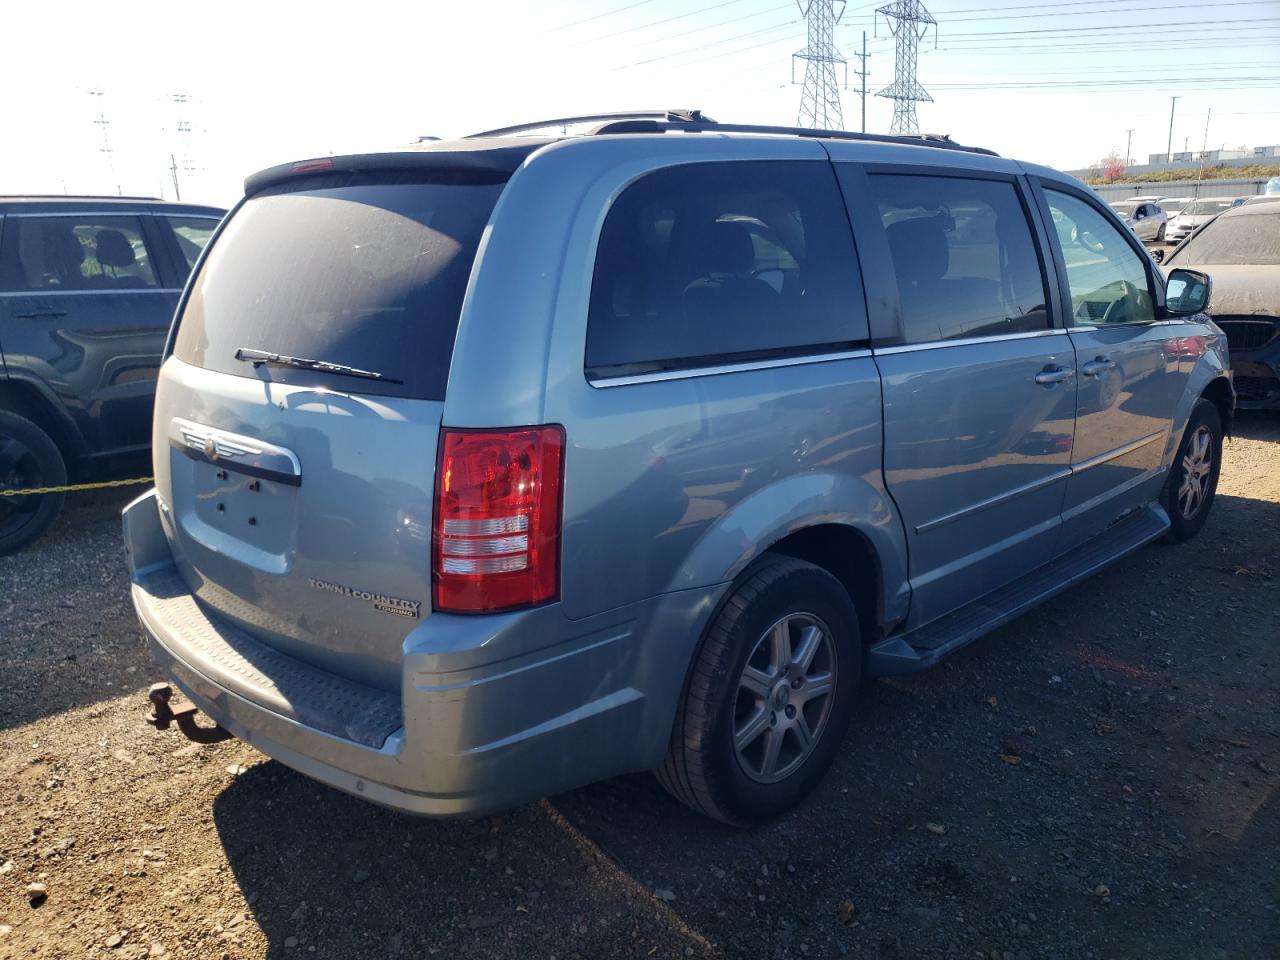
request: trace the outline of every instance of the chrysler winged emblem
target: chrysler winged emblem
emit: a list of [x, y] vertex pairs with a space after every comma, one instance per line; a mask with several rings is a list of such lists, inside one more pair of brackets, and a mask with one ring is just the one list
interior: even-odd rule
[[203, 452], [208, 459], [215, 462], [219, 457], [219, 451], [217, 443], [214, 437], [210, 436], [204, 440], [202, 447]]

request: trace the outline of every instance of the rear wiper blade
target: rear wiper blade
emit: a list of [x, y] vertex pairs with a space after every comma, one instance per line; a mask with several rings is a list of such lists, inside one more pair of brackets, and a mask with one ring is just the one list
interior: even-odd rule
[[243, 347], [237, 349], [234, 356], [238, 361], [250, 362], [256, 367], [264, 364], [319, 371], [337, 375], [368, 379], [399, 385], [402, 381], [390, 378], [379, 372], [360, 369], [347, 365], [320, 360], [298, 357]]

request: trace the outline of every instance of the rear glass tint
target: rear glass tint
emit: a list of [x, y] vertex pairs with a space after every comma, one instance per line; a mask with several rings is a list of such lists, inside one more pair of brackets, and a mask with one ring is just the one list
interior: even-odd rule
[[624, 375], [845, 349], [867, 338], [865, 311], [851, 232], [830, 163], [810, 161], [739, 161], [679, 165], [647, 174], [628, 187], [611, 208], [603, 224], [593, 276], [586, 347], [588, 376]]
[[[302, 386], [319, 386], [361, 393], [443, 400], [460, 310], [476, 250], [503, 184], [360, 182], [331, 187], [323, 182], [313, 188], [269, 191], [249, 199], [230, 219], [195, 278], [177, 333], [173, 353], [183, 361], [215, 371]], [[386, 380], [354, 379], [328, 372], [273, 366], [255, 367], [234, 358], [240, 348], [328, 362], [383, 374]]]

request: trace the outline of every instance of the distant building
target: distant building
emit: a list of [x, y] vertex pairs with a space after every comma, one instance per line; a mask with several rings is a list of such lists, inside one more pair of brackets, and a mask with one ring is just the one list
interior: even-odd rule
[[1280, 145], [1263, 146], [1255, 147], [1252, 155], [1255, 157], [1280, 157]]

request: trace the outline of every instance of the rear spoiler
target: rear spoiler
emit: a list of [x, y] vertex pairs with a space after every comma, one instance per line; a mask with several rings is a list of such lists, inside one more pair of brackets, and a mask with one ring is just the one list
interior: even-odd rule
[[523, 137], [521, 142], [504, 141], [470, 144], [457, 141], [445, 144], [432, 143], [423, 148], [381, 153], [347, 155], [309, 159], [274, 166], [250, 175], [244, 182], [245, 197], [292, 180], [320, 176], [365, 173], [405, 173], [420, 172], [427, 176], [446, 172], [461, 179], [474, 182], [502, 182], [509, 178], [530, 154], [548, 141]]

